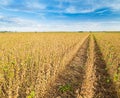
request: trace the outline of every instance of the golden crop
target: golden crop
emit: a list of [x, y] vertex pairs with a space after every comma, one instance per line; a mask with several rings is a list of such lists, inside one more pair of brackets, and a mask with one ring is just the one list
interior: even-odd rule
[[10, 33], [6, 33], [4, 34], [0, 34], [0, 98], [15, 98], [20, 97], [18, 98], [23, 98], [28, 97], [26, 98], [31, 98], [34, 96], [38, 97], [43, 95], [46, 91], [46, 87], [50, 87], [48, 85], [53, 82], [56, 76], [64, 67], [70, 60], [75, 53], [79, 47], [81, 40], [88, 34], [72, 33], [44, 33]]

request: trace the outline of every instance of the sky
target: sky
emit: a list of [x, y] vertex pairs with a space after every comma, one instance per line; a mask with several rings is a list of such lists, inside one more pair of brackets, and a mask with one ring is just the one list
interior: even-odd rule
[[0, 31], [120, 31], [120, 0], [0, 0]]

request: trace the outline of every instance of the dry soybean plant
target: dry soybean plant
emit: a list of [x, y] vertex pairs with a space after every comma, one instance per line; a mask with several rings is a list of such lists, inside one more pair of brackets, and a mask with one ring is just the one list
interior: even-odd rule
[[3, 34], [0, 34], [0, 98], [39, 98], [43, 96], [46, 92], [47, 88], [48, 88], [50, 83], [54, 80], [56, 76], [62, 69], [70, 59], [71, 57], [69, 56], [73, 56], [76, 50], [75, 48], [78, 48], [80, 41], [88, 34], [72, 33], [7, 33]]

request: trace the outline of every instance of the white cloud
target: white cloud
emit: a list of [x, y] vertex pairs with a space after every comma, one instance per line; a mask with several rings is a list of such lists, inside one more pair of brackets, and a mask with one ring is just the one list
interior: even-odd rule
[[114, 11], [120, 11], [120, 2], [118, 3], [114, 3], [107, 6], [110, 6], [113, 10]]
[[[52, 0], [58, 2], [58, 5], [56, 5], [53, 3], [54, 4], [48, 3], [47, 2], [47, 1], [43, 3], [44, 2], [40, 2], [40, 0], [23, 0], [23, 3], [21, 4], [25, 4], [20, 6], [23, 6], [21, 10], [21, 7], [15, 8], [5, 7], [5, 5], [6, 6], [12, 3], [12, 1], [15, 1], [13, 0], [0, 0], [0, 5], [4, 6], [4, 7], [6, 8], [5, 9], [13, 11], [21, 11], [32, 12], [34, 10], [39, 10], [39, 11], [41, 10], [46, 13], [47, 12], [52, 12], [63, 13], [61, 12], [68, 13], [72, 13], [70, 14], [74, 13], [72, 14], [77, 13], [86, 13], [93, 12], [98, 9], [105, 8], [107, 7], [112, 9], [112, 11], [120, 11], [120, 0], [83, 0], [85, 1], [81, 0]], [[47, 9], [48, 6], [55, 7], [57, 8], [55, 9]], [[66, 3], [68, 3], [67, 7], [66, 5], [65, 2]], [[59, 9], [61, 10], [58, 10]]]
[[108, 11], [106, 8], [105, 10], [102, 10], [95, 13], [102, 14]]
[[5, 19], [10, 21], [10, 23], [4, 22], [6, 21], [0, 22], [1, 27], [0, 28], [1, 31], [118, 31], [120, 30], [119, 26], [120, 28], [120, 22], [113, 21], [109, 22], [64, 22], [60, 21], [48, 22], [44, 23], [46, 22], [39, 22], [27, 19], [19, 18], [7, 18]]
[[1, 20], [4, 16], [0, 14], [0, 18]]
[[93, 10], [95, 9], [90, 8], [92, 9], [88, 8], [90, 9], [83, 9], [75, 8], [75, 6], [70, 6], [64, 10], [66, 11], [64, 12], [73, 14], [76, 13], [87, 13], [95, 11]]
[[4, 5], [5, 6], [10, 4], [13, 0], [0, 0], [0, 5]]
[[67, 8], [66, 11], [66, 12], [71, 13], [76, 13], [76, 10], [74, 6], [71, 6]]
[[[55, 0], [60, 2], [60, 5], [58, 2], [58, 6], [53, 4], [52, 5], [48, 5], [47, 2], [43, 4], [38, 0], [24, 0], [24, 3], [25, 5], [22, 10], [21, 7], [16, 8], [8, 7], [4, 7], [4, 10], [13, 11], [24, 12], [29, 13], [33, 13], [33, 14], [38, 16], [42, 18], [39, 18], [48, 22], [45, 23], [45, 22], [40, 23], [39, 20], [37, 21], [32, 20], [23, 18], [15, 17], [8, 17], [1, 15], [0, 16], [0, 30], [21, 31], [83, 31], [89, 31], [110, 30], [120, 30], [119, 27], [120, 27], [120, 23], [115, 21], [115, 22], [77, 22], [71, 22], [67, 23], [64, 21], [59, 22], [54, 20], [53, 23], [49, 22], [46, 18], [45, 20], [45, 13], [59, 13], [58, 17], [61, 19], [63, 16], [63, 19], [67, 19], [66, 18], [63, 13], [69, 13], [73, 14], [78, 13], [88, 13], [93, 12], [98, 9], [105, 8], [110, 8], [114, 11], [120, 11], [120, 0], [99, 0], [61, 0]], [[12, 1], [13, 0], [0, 0], [0, 5], [4, 5], [5, 6], [9, 5]], [[58, 9], [47, 9], [47, 6], [58, 7]], [[100, 14], [107, 12], [106, 11], [108, 10], [102, 10], [100, 11], [96, 12]], [[63, 4], [67, 2], [69, 2], [69, 5], [65, 6], [67, 5]], [[39, 11], [41, 11], [41, 13], [36, 12]], [[38, 11], [34, 11], [35, 10], [36, 10]]]
[[44, 4], [42, 4], [36, 1], [34, 2], [27, 1], [26, 3], [25, 3], [27, 8], [30, 9], [43, 9], [41, 10], [46, 9], [46, 5]]
[[30, 25], [32, 26], [30, 27], [33, 27], [37, 25], [37, 22], [36, 22], [32, 20], [25, 19], [19, 18], [10, 18], [10, 22], [11, 21], [15, 24], [16, 24], [21, 27], [26, 27]]
[[[33, 10], [44, 10], [46, 9], [47, 5], [42, 3], [38, 0], [24, 0], [19, 2], [21, 3], [17, 4], [17, 1], [11, 0], [0, 0], [0, 8], [4, 9], [2, 10], [16, 11], [29, 12], [33, 13], [32, 12], [34, 11], [35, 14], [35, 11]], [[11, 5], [13, 6], [8, 6]]]
[[120, 31], [120, 27], [119, 29], [120, 25], [120, 23], [116, 22], [107, 22], [109, 23], [105, 22], [107, 23], [103, 22], [79, 22], [77, 23], [62, 24], [47, 25], [46, 27], [46, 25], [42, 26], [42, 29], [40, 30], [45, 31]]
[[120, 11], [120, 0], [83, 0], [85, 1], [81, 0], [56, 0], [59, 1], [63, 6], [63, 3], [67, 2], [68, 4], [69, 2], [69, 6], [66, 8], [65, 9], [66, 12], [69, 13], [87, 13], [96, 11], [97, 9], [106, 8], [110, 8], [112, 12], [113, 11]]
[[5, 31], [34, 31], [39, 30], [40, 26], [41, 26], [39, 22], [27, 19], [20, 18], [14, 17], [8, 17], [2, 16], [2, 18], [0, 18], [0, 26], [1, 24], [0, 30]]
[[100, 7], [97, 8], [106, 8], [104, 7], [108, 8], [107, 7], [111, 9], [113, 10], [111, 11], [120, 11], [120, 0], [103, 0], [99, 2], [97, 2], [97, 0], [96, 1], [95, 3], [94, 1], [92, 6], [96, 5]]

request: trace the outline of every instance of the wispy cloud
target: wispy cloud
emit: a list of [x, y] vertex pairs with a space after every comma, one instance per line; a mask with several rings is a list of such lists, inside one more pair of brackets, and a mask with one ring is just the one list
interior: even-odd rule
[[[72, 13], [70, 14], [79, 13], [88, 13], [93, 12], [98, 9], [100, 9], [104, 7], [107, 7], [113, 10], [114, 11], [120, 11], [120, 0], [101, 0], [103, 1], [99, 0], [83, 0], [85, 1], [79, 0], [52, 0], [48, 1], [40, 0], [41, 1], [37, 0], [20, 0], [20, 2], [16, 4], [15, 0], [0, 0], [0, 4], [1, 6], [7, 8], [5, 9], [10, 9], [14, 11], [21, 11], [19, 10], [26, 11], [33, 11], [38, 10], [40, 11], [41, 9], [43, 13], [44, 11], [44, 13], [49, 11], [50, 12], [67, 13]], [[51, 8], [49, 9], [46, 8]], [[52, 9], [53, 8], [55, 9]]]
[[4, 2], [2, 3], [0, 3], [0, 8], [13, 11], [27, 11], [25, 12], [30, 11], [28, 12], [32, 11], [30, 12], [37, 10], [35, 11], [39, 10], [43, 10], [46, 9], [47, 5], [39, 2], [39, 0], [33, 0], [35, 1], [31, 0], [22, 0], [19, 2], [14, 1], [16, 0], [1, 0], [0, 2]]
[[64, 10], [68, 13], [74, 13], [72, 14], [77, 13], [88, 13], [96, 11], [98, 9], [104, 8], [108, 8], [112, 10], [110, 11], [120, 11], [120, 0], [111, 0], [113, 1], [109, 0], [101, 0], [103, 1], [99, 0], [83, 0], [85, 1], [79, 0], [57, 0], [64, 5], [64, 3], [68, 2], [67, 3], [70, 5]]
[[2, 13], [1, 15], [0, 13], [0, 19], [4, 18], [3, 17]]
[[[27, 19], [20, 18], [16, 17], [12, 17], [0, 16], [0, 21], [1, 27], [36, 27], [34, 26], [38, 27], [39, 25], [40, 24], [36, 21], [31, 20]], [[2, 25], [3, 24], [5, 25]]]
[[[0, 30], [5, 31], [109, 31], [116, 30], [114, 31], [120, 30], [120, 22], [115, 21], [107, 22], [83, 22], [77, 21], [79, 22], [74, 22], [70, 21], [72, 22], [55, 21], [51, 22], [50, 24], [46, 22], [42, 22], [42, 23], [35, 21], [27, 19], [12, 17], [7, 17], [1, 16], [0, 20], [0, 24], [1, 25]], [[5, 20], [3, 21], [1, 21], [1, 20]]]
[[102, 10], [96, 11], [96, 13], [101, 14], [102, 14], [108, 11], [108, 9], [104, 9]]
[[10, 2], [11, 4], [13, 0], [0, 0], [0, 5], [6, 6], [10, 4]]
[[74, 6], [69, 6], [69, 7], [65, 9], [65, 13], [75, 14], [76, 13], [89, 13], [94, 11], [96, 10], [91, 8], [81, 9]]
[[[44, 31], [49, 30], [55, 30], [53, 31], [60, 30], [108, 30], [108, 28], [111, 29], [118, 30], [116, 29], [120, 27], [120, 12], [120, 0], [74, 0], [19, 0], [19, 3], [18, 0], [0, 0], [0, 30], [6, 29], [5, 28], [5, 27], [9, 27], [9, 31], [10, 29], [17, 30], [42, 30]], [[100, 21], [105, 21], [105, 23], [103, 22]], [[116, 20], [117, 21], [119, 22], [117, 24]], [[111, 22], [114, 20], [115, 22]], [[6, 28], [7, 31], [8, 28]]]
[[30, 1], [26, 0], [25, 0], [25, 4], [28, 9], [33, 10], [42, 10], [46, 9], [47, 5], [39, 2], [38, 0], [32, 1], [34, 0], [28, 0]]

